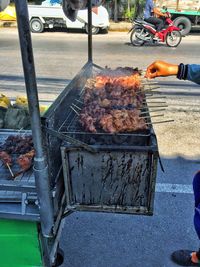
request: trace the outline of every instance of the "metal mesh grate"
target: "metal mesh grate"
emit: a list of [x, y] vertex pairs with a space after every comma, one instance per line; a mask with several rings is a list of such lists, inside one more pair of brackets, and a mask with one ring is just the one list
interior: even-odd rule
[[[141, 111], [143, 116], [148, 125], [148, 128], [144, 130], [139, 130], [131, 132], [121, 133], [112, 133], [104, 132], [104, 130], [98, 128], [98, 125], [94, 125], [98, 132], [95, 133], [84, 130], [79, 120], [79, 114], [81, 110], [83, 103], [83, 95], [88, 79], [92, 79], [98, 74], [105, 70], [95, 64], [89, 65], [85, 65], [83, 69], [77, 74], [67, 86], [60, 96], [56, 100], [53, 104], [49, 109], [45, 117], [45, 125], [48, 130], [53, 130], [52, 134], [56, 135], [67, 142], [75, 144], [75, 140], [83, 142], [88, 145], [93, 145], [97, 144], [100, 145], [107, 144], [111, 145], [116, 143], [122, 145], [149, 145], [149, 138], [153, 133], [153, 129], [149, 112], [149, 108], [151, 108], [151, 112], [158, 112], [163, 111], [162, 107], [148, 106], [146, 101], [146, 97], [153, 94], [148, 82], [147, 89], [144, 90], [145, 95], [144, 102]], [[72, 142], [70, 138], [73, 138], [73, 142]], [[69, 140], [66, 139], [70, 136]], [[154, 117], [159, 115], [156, 114]]]
[[[83, 96], [85, 87], [85, 84], [83, 87], [79, 89], [80, 91], [75, 94], [74, 95], [74, 99], [73, 103], [71, 103], [70, 107], [66, 113], [66, 117], [61, 126], [59, 127], [58, 132], [64, 133], [66, 134], [73, 133], [88, 134], [92, 134], [92, 133], [85, 130], [81, 125], [79, 121], [79, 114], [78, 114], [81, 110], [84, 104]], [[132, 133], [118, 133], [118, 135], [139, 135], [137, 134], [145, 135], [149, 135], [149, 130], [150, 132], [151, 125], [149, 125], [148, 130], [143, 131], [143, 130], [131, 132]], [[144, 114], [145, 110], [147, 115], [148, 113], [148, 108], [146, 103], [145, 101], [141, 109], [141, 110]], [[96, 135], [101, 134], [110, 135], [109, 134], [109, 133], [105, 133], [102, 129], [98, 128], [97, 129], [97, 133], [95, 133]], [[93, 73], [93, 77], [96, 77], [94, 76], [100, 73], [97, 70]], [[146, 122], [150, 122], [150, 120], [146, 119], [145, 120]], [[141, 115], [142, 118], [146, 115]], [[114, 134], [110, 134], [111, 135], [113, 135]]]
[[[10, 185], [19, 185], [19, 187], [22, 185], [27, 185], [29, 184], [34, 185], [35, 181], [33, 172], [32, 168], [24, 173], [19, 174], [15, 179], [13, 179], [9, 170], [0, 160], [0, 188], [1, 190], [1, 185], [9, 184]], [[14, 200], [21, 199], [21, 193], [16, 191], [9, 190], [9, 191], [0, 190], [0, 202], [4, 201], [4, 199], [9, 200], [7, 199]], [[0, 135], [0, 144], [4, 143], [8, 136], [13, 135], [21, 135], [25, 136], [26, 135], [30, 135], [30, 132], [24, 131], [7, 131], [1, 130]], [[11, 169], [14, 174], [18, 173], [21, 170], [16, 162], [16, 158], [20, 155], [14, 154], [12, 154], [13, 164], [12, 163]]]

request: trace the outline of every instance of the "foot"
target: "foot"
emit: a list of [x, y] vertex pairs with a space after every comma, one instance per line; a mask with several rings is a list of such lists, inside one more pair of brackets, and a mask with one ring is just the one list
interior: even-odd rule
[[199, 252], [195, 252], [188, 250], [180, 250], [173, 252], [171, 256], [172, 261], [181, 266], [200, 266], [200, 261], [198, 255], [199, 257]]
[[154, 41], [159, 41], [161, 39], [157, 36], [156, 36], [154, 37], [153, 38]]
[[153, 40], [158, 41], [160, 40], [159, 35], [159, 33], [155, 33], [155, 37], [154, 35]]

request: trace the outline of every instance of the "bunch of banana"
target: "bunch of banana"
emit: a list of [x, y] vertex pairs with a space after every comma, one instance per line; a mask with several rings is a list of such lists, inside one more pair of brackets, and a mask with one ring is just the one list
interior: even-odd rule
[[15, 105], [16, 107], [23, 108], [28, 108], [28, 102], [26, 97], [22, 96], [17, 96], [16, 98]]
[[[28, 103], [27, 98], [22, 96], [18, 96], [16, 99], [15, 104], [16, 107], [23, 108], [28, 108]], [[48, 108], [47, 106], [41, 105], [39, 106], [40, 112], [41, 114], [45, 113], [45, 112]]]
[[0, 108], [7, 109], [11, 104], [9, 98], [3, 94], [0, 94]]

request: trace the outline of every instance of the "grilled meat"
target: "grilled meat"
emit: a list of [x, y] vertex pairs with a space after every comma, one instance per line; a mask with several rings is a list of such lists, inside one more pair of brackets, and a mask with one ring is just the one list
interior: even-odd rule
[[4, 163], [2, 164], [8, 165], [12, 165], [12, 159], [10, 155], [5, 151], [0, 151], [0, 160]]
[[142, 117], [140, 117], [140, 112], [137, 110], [112, 110], [109, 114], [102, 117], [99, 123], [105, 132], [115, 133], [124, 132], [130, 132], [138, 130], [142, 130], [147, 129], [146, 123]]
[[[119, 68], [115, 71], [111, 71], [111, 75], [109, 75], [107, 70], [100, 75], [96, 76], [95, 79], [89, 79], [83, 95], [84, 106], [81, 111], [80, 116], [80, 123], [86, 131], [96, 133], [98, 129], [102, 129], [106, 132], [112, 133], [125, 132], [129, 132], [141, 129], [146, 129], [147, 127], [143, 118], [140, 117], [140, 108], [142, 108], [144, 96], [141, 91], [141, 84], [139, 71], [129, 68]], [[119, 76], [115, 76], [117, 72]]]
[[19, 135], [10, 135], [5, 141], [4, 143], [0, 145], [0, 149], [7, 152], [9, 154], [22, 154], [26, 153], [31, 150], [33, 149], [33, 143], [32, 136], [25, 136], [23, 137]]
[[[12, 175], [12, 177], [15, 177], [21, 173], [29, 169], [32, 165], [32, 161], [34, 157], [35, 153], [33, 147], [33, 145], [32, 136], [25, 136], [23, 137], [19, 135], [10, 135], [5, 141], [4, 143], [0, 145], [0, 159], [9, 169]], [[17, 174], [13, 174], [9, 166], [13, 165], [16, 163], [21, 167], [22, 171], [21, 171]], [[21, 154], [20, 156], [16, 158], [17, 154], [18, 155]]]
[[33, 157], [34, 159], [35, 151], [33, 150], [30, 151], [24, 154], [19, 156], [17, 160], [17, 162], [23, 171], [27, 171], [32, 165]]

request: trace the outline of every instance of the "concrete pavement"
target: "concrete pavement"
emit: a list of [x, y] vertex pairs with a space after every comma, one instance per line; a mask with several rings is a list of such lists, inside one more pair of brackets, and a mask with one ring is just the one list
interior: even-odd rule
[[[161, 187], [157, 188], [155, 199], [155, 206], [154, 215], [151, 217], [102, 213], [76, 212], [65, 219], [65, 228], [61, 242], [61, 247], [65, 253], [65, 260], [62, 267], [176, 267], [177, 265], [171, 261], [170, 256], [173, 251], [180, 249], [197, 249], [199, 244], [193, 226], [193, 196], [191, 192], [192, 175], [197, 169], [200, 162], [197, 160], [189, 160], [178, 157], [176, 158], [162, 158], [166, 173], [162, 173], [159, 167], [157, 181]], [[172, 189], [161, 192], [161, 188], [164, 188], [170, 181], [172, 184]], [[179, 189], [175, 191], [176, 183], [180, 184]]]
[[[161, 156], [165, 170], [165, 174], [158, 168], [154, 215], [151, 217], [102, 213], [76, 212], [65, 219], [66, 223], [62, 234], [61, 247], [65, 253], [65, 261], [62, 267], [173, 267], [178, 266], [170, 261], [170, 255], [174, 250], [182, 248], [189, 249], [197, 249], [199, 244], [193, 226], [193, 211], [192, 178], [194, 174], [199, 168], [200, 164], [198, 122], [199, 124], [199, 87], [188, 82], [182, 82], [175, 79], [159, 79], [159, 84], [163, 87], [162, 91], [167, 97], [171, 118], [175, 119], [175, 124], [167, 124], [160, 131], [158, 126], [156, 132], [159, 142]], [[44, 101], [53, 100], [64, 88], [73, 74], [77, 72], [82, 64], [87, 58], [87, 36], [82, 34], [71, 34], [46, 32], [46, 33], [33, 35], [33, 44], [39, 92]], [[136, 48], [125, 43], [130, 37], [125, 33], [112, 32], [107, 35], [94, 36], [94, 54], [95, 62], [101, 66], [107, 65], [113, 67], [126, 65], [143, 67], [150, 63], [154, 58], [167, 59], [173, 62], [187, 62], [188, 58], [194, 63], [200, 63], [197, 55], [199, 51], [198, 36], [184, 38], [180, 46], [174, 49], [170, 49], [164, 46], [142, 47]], [[18, 36], [15, 29], [1, 29], [0, 56], [3, 63], [0, 67], [1, 92], [14, 96], [18, 94], [24, 94], [24, 83], [18, 43]], [[196, 136], [192, 135], [196, 130]]]

